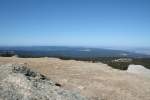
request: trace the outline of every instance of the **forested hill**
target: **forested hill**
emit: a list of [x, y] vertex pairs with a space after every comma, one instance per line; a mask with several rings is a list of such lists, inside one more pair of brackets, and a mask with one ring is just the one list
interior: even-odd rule
[[130, 52], [118, 50], [107, 49], [97, 48], [78, 47], [71, 47], [55, 46], [32, 46], [28, 47], [0, 47], [0, 54], [2, 55], [9, 54], [14, 55], [18, 55], [20, 57], [65, 57], [82, 58], [89, 58], [106, 57], [132, 57], [136, 58], [149, 57], [148, 55], [141, 54]]

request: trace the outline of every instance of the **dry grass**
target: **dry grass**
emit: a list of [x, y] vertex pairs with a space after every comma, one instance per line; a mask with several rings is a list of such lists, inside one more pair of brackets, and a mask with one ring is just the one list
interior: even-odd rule
[[39, 72], [40, 72], [53, 80], [61, 84], [65, 88], [71, 90], [77, 91], [93, 100], [150, 100], [150, 78], [143, 77], [128, 73], [125, 71], [120, 71], [112, 68], [104, 64], [100, 63], [93, 63], [80, 61], [68, 60], [62, 60], [54, 58], [18, 58], [14, 57], [10, 58], [5, 57], [7, 58], [0, 57], [0, 64], [11, 63], [25, 63], [29, 65], [29, 67]]

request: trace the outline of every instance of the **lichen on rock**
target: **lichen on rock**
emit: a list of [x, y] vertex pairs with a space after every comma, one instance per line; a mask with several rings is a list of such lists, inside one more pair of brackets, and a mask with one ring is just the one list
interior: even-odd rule
[[53, 82], [53, 81], [49, 79], [45, 76], [26, 67], [26, 65], [12, 64], [9, 64], [5, 65], [1, 65], [0, 68], [0, 100], [86, 100], [86, 98], [82, 96], [78, 93], [65, 90], [61, 87], [61, 84]]

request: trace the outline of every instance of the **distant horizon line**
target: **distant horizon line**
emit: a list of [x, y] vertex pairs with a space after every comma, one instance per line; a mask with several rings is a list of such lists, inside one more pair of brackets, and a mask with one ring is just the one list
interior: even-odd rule
[[0, 45], [0, 47], [79, 47], [92, 48], [101, 48], [114, 49], [120, 49], [118, 48], [122, 49], [126, 49], [131, 48], [131, 49], [136, 48], [149, 48], [150, 50], [150, 46], [88, 46], [74, 45]]

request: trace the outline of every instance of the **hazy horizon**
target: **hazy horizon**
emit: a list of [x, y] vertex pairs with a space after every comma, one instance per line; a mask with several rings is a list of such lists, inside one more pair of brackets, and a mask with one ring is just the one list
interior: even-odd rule
[[7, 47], [5, 48], [9, 47], [7, 48], [11, 47], [9, 48], [14, 47], [27, 47], [25, 48], [32, 47], [62, 47], [77, 48], [95, 48], [104, 49], [119, 50], [132, 51], [132, 50], [135, 51], [145, 51], [145, 50], [149, 52], [150, 48], [150, 47], [140, 47], [126, 46], [81, 46], [75, 45], [77, 46], [67, 45], [0, 45], [1, 48], [3, 48]]
[[74, 46], [97, 47], [103, 47], [124, 48], [128, 47], [133, 48], [150, 48], [150, 27], [149, 29], [150, 23], [150, 1], [148, 0], [88, 0], [43, 0], [45, 1], [39, 0], [0, 0], [0, 14], [1, 12], [0, 21], [0, 46]]

